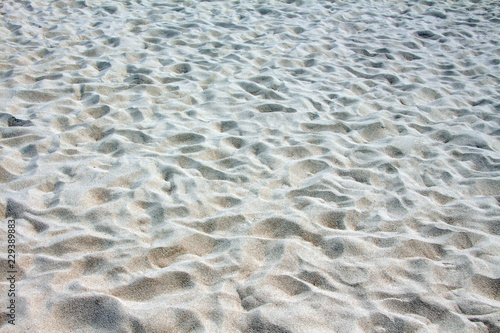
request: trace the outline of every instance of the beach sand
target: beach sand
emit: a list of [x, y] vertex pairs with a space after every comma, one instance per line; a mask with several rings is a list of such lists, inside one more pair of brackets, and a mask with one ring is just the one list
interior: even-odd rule
[[[498, 1], [162, 1], [140, 0], [122, 1], [4, 0], [0, 5], [0, 194], [1, 311], [0, 332], [378, 332], [500, 332], [500, 7]], [[9, 297], [7, 220], [15, 220], [15, 297]], [[8, 303], [15, 300], [15, 326], [10, 323]]]

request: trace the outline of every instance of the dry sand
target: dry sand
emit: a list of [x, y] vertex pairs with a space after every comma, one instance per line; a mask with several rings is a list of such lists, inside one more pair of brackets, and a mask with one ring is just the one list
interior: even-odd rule
[[4, 315], [0, 332], [500, 332], [500, 6], [498, 1], [158, 1], [143, 0], [123, 1], [4, 0], [0, 5], [0, 215], [5, 218], [0, 231], [2, 258], [1, 311], [7, 313], [7, 218], [16, 220], [16, 326], [10, 325]]

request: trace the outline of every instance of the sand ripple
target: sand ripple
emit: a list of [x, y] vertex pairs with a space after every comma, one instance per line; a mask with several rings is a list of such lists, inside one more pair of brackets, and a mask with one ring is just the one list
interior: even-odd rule
[[[0, 208], [3, 215], [17, 220], [18, 264], [17, 325], [14, 330], [3, 318], [1, 332], [497, 332], [500, 328], [500, 69], [500, 8], [496, 1], [259, 1], [6, 1], [0, 3]], [[7, 301], [7, 282], [2, 283], [1, 299]]]

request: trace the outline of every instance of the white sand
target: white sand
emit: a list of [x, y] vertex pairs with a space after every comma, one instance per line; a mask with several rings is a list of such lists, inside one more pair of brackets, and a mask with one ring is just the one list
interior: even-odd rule
[[[199, 1], [122, 1], [4, 0], [0, 5], [0, 215], [15, 219], [17, 240], [16, 327], [3, 318], [0, 332], [491, 332], [500, 332], [500, 7], [497, 1]], [[7, 217], [0, 231], [2, 256], [1, 311], [6, 313], [8, 283], [6, 279]]]

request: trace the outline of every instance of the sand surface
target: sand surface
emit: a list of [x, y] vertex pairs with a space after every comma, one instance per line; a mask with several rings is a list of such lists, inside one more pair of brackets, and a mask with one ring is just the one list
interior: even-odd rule
[[16, 220], [16, 326], [2, 317], [0, 332], [380, 332], [500, 332], [500, 6], [498, 1], [147, 1], [3, 0], [0, 7], [0, 194], [2, 282], [0, 286], [1, 313], [7, 313], [9, 283], [4, 279], [7, 261], [7, 218]]

